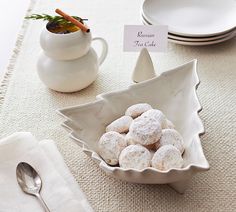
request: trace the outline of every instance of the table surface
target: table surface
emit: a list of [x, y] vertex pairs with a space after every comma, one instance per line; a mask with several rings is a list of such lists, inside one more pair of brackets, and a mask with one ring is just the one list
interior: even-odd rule
[[235, 211], [236, 207], [236, 156], [236, 118], [235, 114], [236, 108], [236, 38], [220, 44], [210, 46], [198, 47], [185, 46], [169, 44], [167, 53], [151, 53], [156, 71], [160, 73], [196, 58], [198, 59], [198, 70], [201, 83], [197, 93], [204, 110], [200, 114], [205, 126], [206, 134], [201, 139], [205, 154], [211, 166], [210, 171], [195, 176], [190, 183], [189, 188], [184, 195], [180, 195], [167, 186], [163, 185], [147, 185], [131, 184], [119, 181], [105, 175], [93, 161], [82, 152], [80, 147], [68, 138], [68, 134], [60, 125], [64, 119], [56, 114], [55, 110], [59, 108], [76, 105], [92, 101], [100, 93], [127, 88], [131, 83], [131, 74], [139, 53], [123, 53], [123, 24], [141, 24], [140, 11], [142, 0], [118, 1], [110, 1], [102, 0], [90, 2], [86, 0], [56, 1], [38, 0], [32, 13], [51, 13], [57, 7], [71, 14], [78, 14], [89, 19], [89, 23], [91, 27], [93, 36], [100, 36], [105, 38], [109, 45], [109, 54], [105, 61], [100, 68], [99, 76], [93, 84], [80, 92], [69, 94], [58, 93], [47, 89], [38, 78], [36, 67], [38, 56], [41, 51], [38, 40], [44, 23], [29, 21], [22, 41], [17, 52], [17, 58], [5, 85], [0, 87], [0, 93], [4, 100], [0, 106], [0, 131], [1, 137], [16, 131], [30, 131], [39, 139], [49, 138], [55, 140], [58, 147], [71, 171], [93, 207], [97, 211], [117, 211], [121, 212], [130, 211], [194, 211], [198, 212], [213, 211]]

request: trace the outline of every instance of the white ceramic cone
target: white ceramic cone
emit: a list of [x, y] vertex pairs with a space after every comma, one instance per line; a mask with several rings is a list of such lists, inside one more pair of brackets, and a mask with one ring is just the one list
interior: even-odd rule
[[155, 77], [156, 75], [152, 61], [148, 51], [146, 48], [143, 48], [141, 51], [137, 60], [135, 68], [132, 75], [132, 80], [137, 83], [140, 82], [150, 79]]

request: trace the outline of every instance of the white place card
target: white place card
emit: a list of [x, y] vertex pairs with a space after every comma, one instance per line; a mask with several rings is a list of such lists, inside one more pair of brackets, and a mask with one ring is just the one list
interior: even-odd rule
[[125, 25], [124, 28], [124, 51], [129, 52], [134, 52], [139, 51], [144, 48], [147, 48], [149, 51], [154, 52], [164, 52], [167, 50], [168, 26], [164, 25], [157, 25], [159, 26], [154, 25], [150, 26], [144, 25]]

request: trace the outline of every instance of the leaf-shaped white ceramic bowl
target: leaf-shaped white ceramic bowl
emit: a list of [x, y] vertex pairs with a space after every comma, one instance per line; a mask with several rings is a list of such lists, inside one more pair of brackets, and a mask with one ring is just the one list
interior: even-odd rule
[[[57, 111], [67, 119], [63, 124], [70, 132], [70, 137], [74, 139], [82, 147], [84, 152], [88, 155], [109, 175], [118, 179], [134, 183], [155, 184], [168, 184], [181, 193], [185, 191], [188, 182], [193, 175], [199, 172], [205, 171], [209, 169], [209, 165], [204, 155], [200, 140], [199, 135], [204, 133], [204, 129], [203, 124], [198, 114], [201, 108], [196, 92], [197, 87], [200, 82], [198, 77], [196, 68], [197, 64], [197, 59], [163, 73], [159, 76], [141, 83], [132, 85], [124, 90], [102, 94], [97, 96], [97, 100], [91, 103], [62, 109]], [[105, 131], [105, 127], [114, 120], [123, 115], [125, 111], [129, 106], [141, 102], [149, 103], [154, 108], [160, 109], [174, 124], [183, 137], [185, 145], [185, 151], [183, 155], [184, 161], [184, 167], [180, 169], [173, 169], [166, 171], [159, 171], [151, 167], [141, 171], [132, 169], [125, 169], [118, 167], [113, 167], [106, 164], [98, 154], [97, 144], [100, 137]]]

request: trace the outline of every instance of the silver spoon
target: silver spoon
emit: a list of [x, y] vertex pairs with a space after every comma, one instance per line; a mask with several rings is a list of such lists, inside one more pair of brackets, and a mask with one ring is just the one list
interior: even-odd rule
[[18, 183], [22, 190], [23, 191], [28, 194], [32, 195], [38, 198], [38, 199], [46, 212], [51, 212], [42, 198], [40, 194], [40, 191], [42, 187], [42, 181], [40, 177], [36, 171], [32, 166], [27, 163], [23, 162], [22, 162], [18, 164], [16, 170], [16, 176]]

